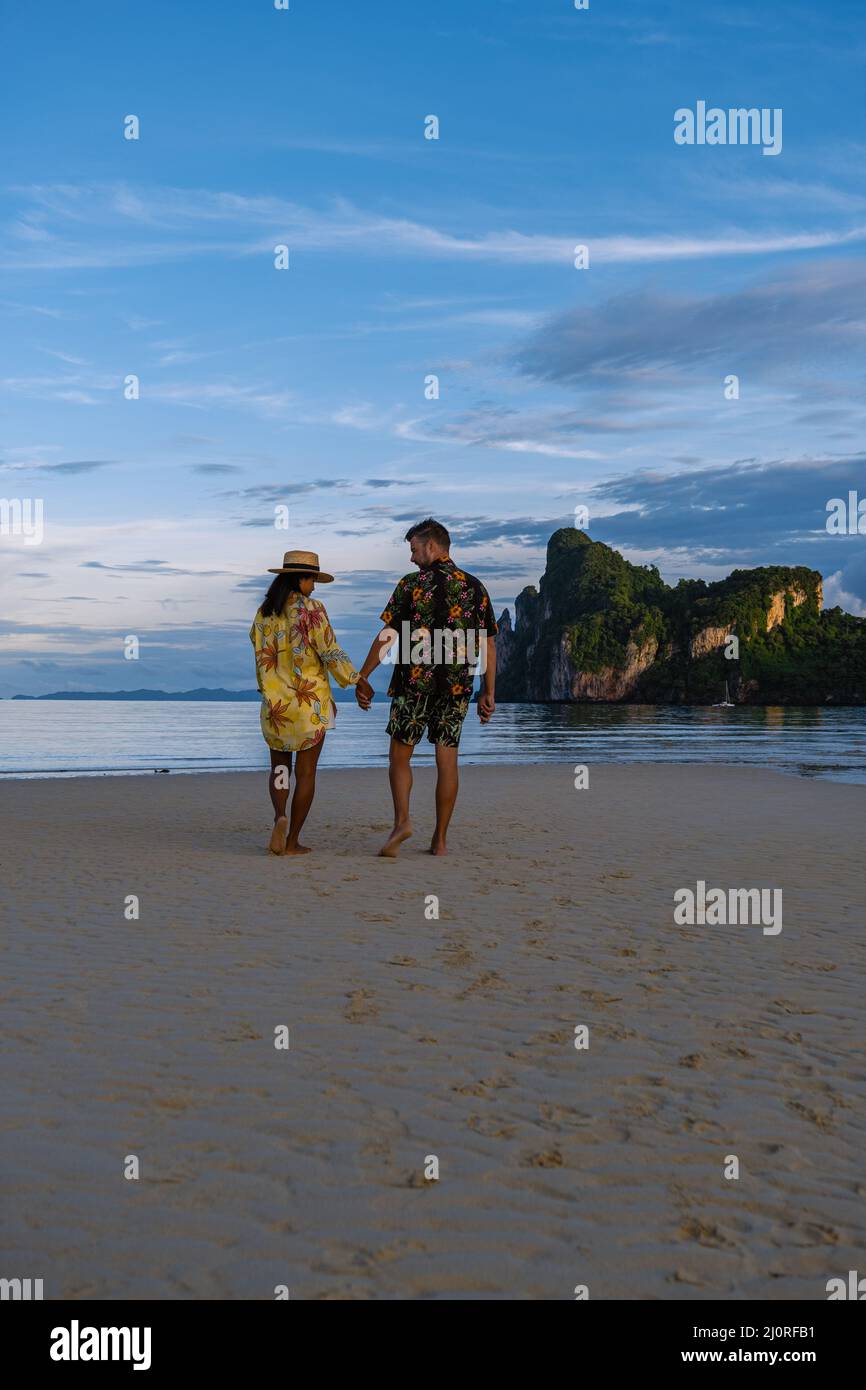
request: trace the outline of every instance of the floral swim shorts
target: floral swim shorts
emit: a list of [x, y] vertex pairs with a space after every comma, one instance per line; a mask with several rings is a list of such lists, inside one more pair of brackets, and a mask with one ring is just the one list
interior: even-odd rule
[[422, 738], [426, 727], [429, 742], [451, 747], [458, 747], [463, 723], [470, 703], [470, 696], [458, 697], [432, 693], [401, 695], [395, 696], [392, 701], [390, 716], [386, 732], [393, 738], [402, 743], [416, 745]]

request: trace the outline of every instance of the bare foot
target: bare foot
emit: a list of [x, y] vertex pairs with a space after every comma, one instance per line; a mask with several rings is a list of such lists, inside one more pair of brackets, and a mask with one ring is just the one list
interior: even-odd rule
[[400, 846], [412, 833], [411, 822], [406, 822], [394, 828], [387, 840], [380, 850], [379, 855], [385, 857], [397, 857]]
[[275, 821], [268, 847], [271, 853], [282, 856], [285, 851], [285, 840], [288, 828], [288, 822], [287, 817], [282, 816]]
[[447, 854], [447, 848], [444, 840], [437, 840], [435, 836], [431, 842], [430, 851], [431, 855], [439, 856], [443, 856]]
[[286, 856], [301, 855], [311, 852], [311, 847], [304, 846], [299, 843], [291, 846], [287, 841], [284, 852]]

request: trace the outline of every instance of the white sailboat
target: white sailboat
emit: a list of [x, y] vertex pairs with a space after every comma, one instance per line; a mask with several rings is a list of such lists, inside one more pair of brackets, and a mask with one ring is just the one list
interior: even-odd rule
[[712, 707], [717, 708], [727, 707], [734, 708], [734, 703], [730, 701], [728, 683], [726, 679], [725, 684], [725, 697], [724, 701], [714, 703]]

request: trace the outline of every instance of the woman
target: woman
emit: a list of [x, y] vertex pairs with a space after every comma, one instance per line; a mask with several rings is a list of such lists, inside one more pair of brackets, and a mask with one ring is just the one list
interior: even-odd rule
[[[274, 811], [274, 825], [268, 849], [276, 855], [298, 855], [310, 852], [298, 839], [314, 798], [317, 764], [327, 730], [335, 726], [336, 712], [328, 677], [330, 671], [341, 687], [358, 685], [359, 703], [367, 707], [374, 691], [367, 681], [357, 673], [345, 652], [338, 645], [323, 604], [310, 596], [316, 584], [333, 582], [333, 576], [320, 570], [318, 556], [314, 552], [288, 551], [281, 568], [267, 571], [276, 575], [254, 619], [249, 635], [255, 649], [257, 684], [262, 697], [261, 728], [271, 752], [270, 795]], [[295, 756], [295, 786], [289, 824], [286, 815], [293, 752]]]

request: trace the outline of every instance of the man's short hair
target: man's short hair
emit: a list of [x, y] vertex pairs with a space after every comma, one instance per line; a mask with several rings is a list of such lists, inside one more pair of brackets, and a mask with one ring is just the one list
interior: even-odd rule
[[433, 541], [446, 550], [450, 550], [450, 535], [445, 526], [432, 518], [427, 518], [412, 526], [407, 532], [404, 539], [410, 541], [416, 537], [420, 539]]

